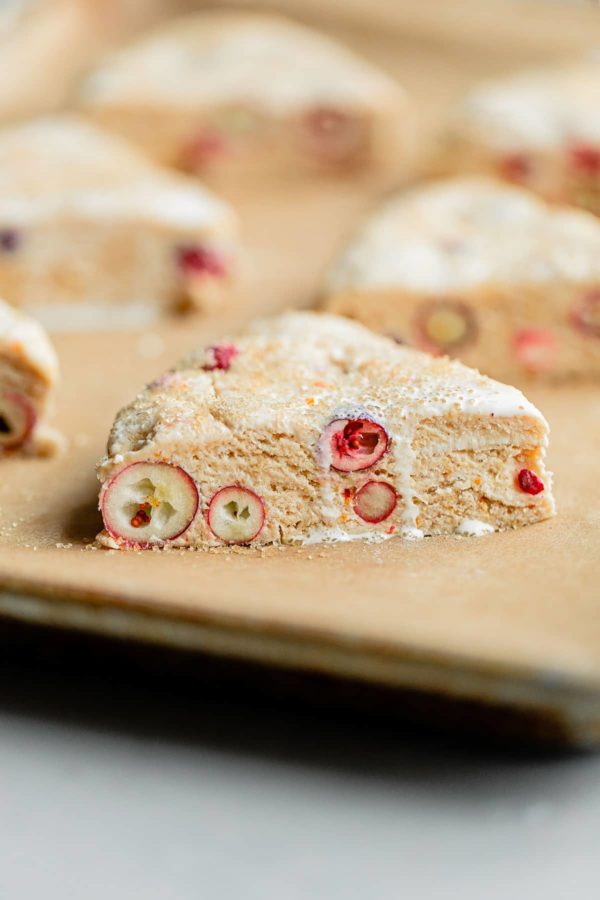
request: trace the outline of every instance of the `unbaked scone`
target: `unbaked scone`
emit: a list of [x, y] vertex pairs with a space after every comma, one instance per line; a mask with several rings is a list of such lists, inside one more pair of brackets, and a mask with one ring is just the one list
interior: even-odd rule
[[46, 423], [51, 408], [58, 377], [58, 361], [54, 350], [42, 326], [33, 319], [0, 300], [0, 458], [15, 452], [44, 455], [50, 455], [60, 444], [60, 438]]
[[494, 82], [478, 85], [467, 95], [453, 112], [437, 148], [434, 166], [437, 173], [478, 172], [493, 173], [507, 180], [527, 187], [550, 201], [577, 205], [600, 215], [600, 55], [578, 63], [519, 73]]
[[232, 544], [281, 544], [442, 534], [478, 534], [525, 525], [550, 517], [554, 510], [550, 477], [544, 462], [548, 425], [534, 406], [517, 389], [497, 383], [458, 363], [404, 348], [345, 319], [316, 313], [290, 313], [256, 323], [240, 336], [200, 350], [154, 382], [117, 415], [109, 440], [107, 456], [99, 463], [100, 504], [105, 526], [100, 541], [111, 548], [163, 545], [202, 547]]
[[292, 170], [336, 170], [395, 162], [408, 150], [410, 126], [405, 93], [390, 77], [324, 35], [281, 17], [242, 12], [205, 12], [171, 22], [110, 58], [90, 75], [81, 91], [81, 103], [87, 114], [135, 142], [160, 162], [207, 176], [287, 173]]
[[496, 378], [511, 382], [522, 377], [564, 378], [577, 376], [600, 377], [600, 221], [584, 211], [551, 206], [528, 192], [495, 180], [472, 176], [426, 184], [393, 196], [367, 220], [331, 267], [323, 287], [325, 309], [355, 319], [384, 334], [427, 351], [452, 355]]
[[39, 119], [4, 130], [0, 135], [0, 294], [11, 303], [33, 313], [53, 329], [142, 326], [166, 311], [219, 306], [229, 290], [236, 249], [236, 217], [231, 209], [191, 179], [156, 166], [120, 139], [74, 117], [60, 116]]

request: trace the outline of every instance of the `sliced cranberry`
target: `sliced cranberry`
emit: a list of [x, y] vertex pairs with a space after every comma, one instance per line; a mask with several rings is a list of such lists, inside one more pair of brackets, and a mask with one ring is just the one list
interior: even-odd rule
[[263, 528], [265, 520], [265, 508], [262, 499], [252, 490], [235, 485], [229, 485], [219, 490], [212, 498], [209, 505], [207, 516], [209, 527], [215, 536], [227, 543], [248, 543], [255, 539]]
[[176, 254], [178, 263], [181, 269], [188, 275], [203, 274], [207, 274], [216, 277], [223, 277], [227, 274], [227, 270], [225, 262], [221, 256], [214, 250], [200, 245], [189, 245], [177, 248]]
[[498, 160], [498, 171], [501, 177], [509, 181], [520, 184], [526, 182], [533, 173], [534, 169], [534, 164], [532, 159], [525, 154], [519, 153], [506, 155]]
[[17, 251], [21, 242], [21, 236], [15, 229], [0, 229], [0, 249], [5, 252], [9, 253], [13, 253]]
[[13, 450], [23, 446], [32, 434], [36, 421], [36, 413], [29, 399], [21, 393], [9, 391], [0, 393], [0, 450]]
[[180, 536], [190, 527], [197, 513], [199, 497], [195, 482], [185, 470], [174, 464], [139, 461], [131, 464], [118, 471], [103, 487], [101, 495], [101, 509], [106, 529], [113, 538], [127, 545], [143, 548], [153, 544], [163, 544]]
[[422, 341], [428, 349], [450, 352], [462, 347], [475, 340], [477, 332], [474, 314], [470, 308], [460, 301], [450, 300], [435, 300], [423, 305], [417, 316], [417, 327]]
[[207, 348], [207, 361], [202, 367], [204, 371], [223, 370], [228, 370], [233, 359], [239, 354], [239, 349], [234, 345], [231, 344], [227, 345], [216, 345]]
[[557, 351], [557, 342], [553, 333], [545, 329], [537, 328], [525, 328], [516, 332], [514, 336], [514, 349], [516, 357], [525, 370], [532, 373], [540, 373], [550, 370], [554, 364]]
[[520, 489], [526, 493], [532, 495], [536, 495], [544, 490], [544, 483], [539, 479], [535, 473], [528, 469], [523, 468], [519, 472], [517, 478]]
[[352, 115], [342, 110], [336, 108], [323, 106], [315, 108], [307, 113], [303, 122], [305, 141], [309, 151], [324, 162], [344, 162], [353, 160], [363, 154], [367, 146], [368, 132], [364, 122]]
[[388, 446], [388, 435], [384, 428], [379, 424], [367, 419], [338, 419], [330, 423], [322, 433], [319, 442], [319, 448], [323, 458], [334, 469], [344, 472], [351, 472], [366, 469], [374, 465], [383, 455], [386, 451]]
[[573, 325], [585, 334], [595, 337], [600, 337], [600, 289], [594, 289], [585, 294], [578, 302], [573, 309], [570, 317]]
[[588, 177], [593, 177], [600, 174], [600, 148], [590, 144], [579, 143], [570, 147], [568, 153], [571, 164], [576, 171]]
[[397, 504], [397, 494], [393, 486], [386, 482], [368, 481], [355, 493], [353, 507], [355, 512], [364, 521], [375, 524], [385, 520], [391, 515]]
[[228, 153], [228, 144], [222, 133], [216, 129], [208, 127], [203, 129], [194, 136], [184, 148], [182, 155], [182, 161], [185, 168], [203, 169]]

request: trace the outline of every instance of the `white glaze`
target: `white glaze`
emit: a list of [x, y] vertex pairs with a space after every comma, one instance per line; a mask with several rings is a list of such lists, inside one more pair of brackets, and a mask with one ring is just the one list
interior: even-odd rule
[[125, 218], [131, 221], [148, 220], [164, 226], [200, 231], [218, 226], [225, 234], [233, 233], [233, 215], [228, 207], [193, 179], [157, 167], [123, 141], [68, 114], [41, 118], [5, 129], [0, 136], [0, 187], [2, 223], [8, 226], [25, 227], [31, 224], [42, 224], [57, 218], [82, 218], [103, 223]]
[[466, 96], [457, 115], [458, 124], [463, 122], [480, 133], [484, 141], [502, 153], [517, 149], [547, 152], [558, 149], [572, 141], [600, 142], [600, 60], [590, 55], [588, 59], [571, 65], [521, 72], [504, 79], [479, 85]]
[[388, 540], [397, 535], [374, 531], [348, 532], [339, 527], [331, 526], [333, 527], [323, 527], [317, 528], [308, 533], [306, 537], [300, 542], [303, 545], [312, 545], [322, 543], [335, 542], [340, 543], [358, 541], [365, 541], [374, 543]]
[[368, 219], [333, 266], [326, 281], [326, 291], [331, 294], [352, 291], [398, 288], [425, 294], [446, 294], [492, 283], [543, 283], [561, 279], [580, 281], [600, 279], [600, 222], [585, 212], [553, 208], [523, 190], [484, 178], [462, 177], [418, 187], [396, 195]]
[[491, 525], [475, 519], [467, 519], [459, 524], [456, 529], [456, 535], [478, 537], [494, 532], [495, 528]]
[[201, 13], [172, 23], [112, 57], [90, 76], [84, 84], [82, 92], [84, 103], [98, 107], [132, 103], [147, 106], [149, 96], [153, 103], [164, 106], [196, 109], [219, 104], [239, 104], [280, 116], [309, 105], [344, 104], [354, 107], [375, 107], [398, 103], [403, 97], [401, 89], [385, 74], [325, 36], [280, 17], [237, 13]]

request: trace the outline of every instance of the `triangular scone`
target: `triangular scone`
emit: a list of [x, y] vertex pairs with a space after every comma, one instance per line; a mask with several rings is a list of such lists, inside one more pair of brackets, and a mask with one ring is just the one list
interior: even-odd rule
[[160, 312], [222, 302], [234, 263], [236, 223], [233, 211], [193, 180], [158, 167], [120, 139], [76, 118], [62, 116], [38, 119], [3, 131], [0, 135], [0, 292], [8, 301], [38, 315], [44, 323], [53, 328], [122, 327], [141, 325], [155, 319]]
[[52, 405], [54, 392], [58, 378], [58, 361], [54, 350], [42, 326], [32, 318], [22, 313], [0, 300], [0, 458], [15, 452], [46, 455], [53, 452], [59, 444], [58, 435], [45, 424]]
[[117, 416], [108, 442], [108, 454], [99, 465], [101, 507], [105, 528], [100, 541], [112, 547], [168, 545], [199, 547], [235, 543], [270, 544], [445, 534], [478, 534], [537, 522], [554, 514], [551, 480], [544, 463], [548, 426], [539, 412], [518, 390], [492, 381], [463, 365], [402, 347], [344, 319], [315, 313], [291, 313], [255, 324], [243, 335], [204, 349], [150, 385]]
[[526, 376], [557, 378], [600, 375], [600, 221], [583, 211], [550, 206], [528, 192], [488, 178], [466, 177], [419, 186], [391, 198], [364, 223], [329, 271], [324, 288], [324, 306], [331, 312], [345, 315], [397, 340], [434, 353], [448, 353], [494, 377], [510, 381]]
[[103, 26], [107, 18], [112, 20], [105, 7], [112, 4], [111, 0], [57, 0], [0, 0], [0, 56], [3, 76], [0, 80], [0, 121], [4, 123], [53, 110], [64, 104], [72, 92], [74, 83], [96, 55], [105, 35]]
[[600, 215], [600, 55], [576, 63], [516, 73], [503, 79], [478, 85], [470, 91], [453, 112], [436, 149], [434, 167], [439, 172], [483, 172], [492, 173], [533, 190], [549, 200], [578, 205]]
[[404, 92], [390, 77], [324, 35], [281, 17], [251, 13], [207, 11], [171, 22], [110, 58], [84, 82], [81, 102], [87, 114], [142, 146], [150, 155], [162, 162], [212, 177], [222, 171], [257, 175], [305, 168], [336, 169], [398, 160], [411, 129], [407, 121], [407, 102]]

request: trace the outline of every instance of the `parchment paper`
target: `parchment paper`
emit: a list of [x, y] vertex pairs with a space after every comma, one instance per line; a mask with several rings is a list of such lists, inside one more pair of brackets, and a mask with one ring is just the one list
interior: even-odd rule
[[[70, 438], [67, 452], [55, 460], [3, 460], [0, 484], [0, 613], [13, 617], [86, 629], [397, 685], [404, 685], [546, 711], [562, 718], [570, 735], [581, 742], [600, 738], [600, 392], [598, 386], [524, 389], [546, 415], [552, 427], [550, 462], [554, 471], [559, 514], [555, 520], [514, 532], [477, 539], [452, 538], [379, 544], [257, 550], [117, 552], [97, 549], [92, 541], [100, 525], [94, 464], [100, 456], [115, 412], [140, 388], [189, 349], [236, 328], [253, 315], [311, 303], [323, 268], [353, 221], [390, 187], [390, 180], [364, 179], [357, 181], [301, 183], [231, 197], [242, 211], [248, 258], [243, 284], [231, 305], [215, 318], [175, 321], [143, 333], [54, 335], [64, 374], [55, 423]], [[355, 33], [345, 36], [402, 78], [416, 97], [425, 132], [448, 101], [473, 78], [524, 61], [484, 40], [477, 51], [427, 38], [359, 38]]]

